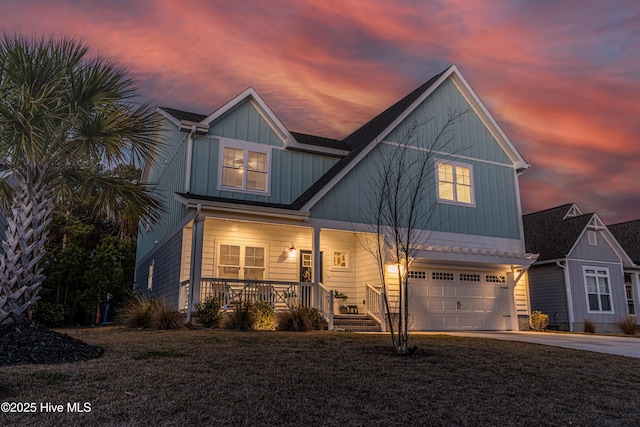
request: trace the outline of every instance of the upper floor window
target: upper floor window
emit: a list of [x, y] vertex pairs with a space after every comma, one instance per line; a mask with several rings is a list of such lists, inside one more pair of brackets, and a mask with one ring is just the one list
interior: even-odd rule
[[238, 143], [221, 142], [221, 163], [218, 188], [222, 190], [243, 191], [258, 193], [269, 193], [270, 154], [269, 147], [264, 147], [259, 144], [236, 142]]
[[437, 161], [437, 187], [438, 201], [448, 203], [471, 206], [475, 206], [473, 184], [473, 170], [472, 165], [455, 162]]
[[584, 276], [586, 287], [589, 312], [613, 312], [613, 309], [611, 301], [611, 295], [609, 281], [609, 272], [607, 267], [584, 267]]

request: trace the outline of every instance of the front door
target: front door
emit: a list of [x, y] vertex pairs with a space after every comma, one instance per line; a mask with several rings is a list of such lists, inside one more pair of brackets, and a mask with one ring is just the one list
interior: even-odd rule
[[[313, 256], [312, 251], [302, 250], [300, 253], [300, 282], [313, 282], [314, 277], [313, 274]], [[320, 280], [322, 283], [322, 251], [320, 257], [321, 262], [319, 267], [320, 276]]]

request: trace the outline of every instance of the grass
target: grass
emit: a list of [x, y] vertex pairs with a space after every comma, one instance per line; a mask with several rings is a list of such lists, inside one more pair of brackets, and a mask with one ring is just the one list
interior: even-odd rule
[[83, 362], [48, 366], [16, 366], [0, 368], [0, 402], [28, 402], [62, 404], [72, 402], [91, 403], [91, 413], [0, 413], [0, 425], [310, 425], [564, 425], [636, 425], [640, 415], [640, 407], [632, 403], [640, 401], [640, 359], [506, 341], [433, 335], [410, 336], [410, 344], [420, 348], [413, 356], [401, 357], [394, 355], [388, 335], [320, 332], [297, 333], [279, 332], [244, 332], [224, 330], [190, 330], [168, 331], [130, 330], [117, 326], [90, 329], [70, 329], [64, 331], [90, 344], [102, 346], [106, 351], [103, 357]]

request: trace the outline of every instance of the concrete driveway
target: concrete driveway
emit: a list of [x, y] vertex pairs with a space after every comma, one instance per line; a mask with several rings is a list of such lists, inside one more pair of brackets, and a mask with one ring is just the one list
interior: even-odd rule
[[547, 332], [526, 332], [522, 331], [514, 332], [498, 332], [488, 331], [476, 332], [470, 331], [468, 332], [433, 332], [433, 334], [442, 334], [454, 336], [459, 336], [494, 339], [525, 342], [546, 345], [604, 353], [640, 358], [640, 339], [631, 337], [579, 334]]

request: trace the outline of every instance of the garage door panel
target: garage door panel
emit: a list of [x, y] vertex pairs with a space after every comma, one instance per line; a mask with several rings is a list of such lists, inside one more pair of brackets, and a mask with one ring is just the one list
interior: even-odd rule
[[[418, 330], [507, 330], [509, 323], [506, 317], [509, 313], [508, 289], [503, 288], [505, 283], [484, 283], [484, 275], [472, 272], [458, 272], [448, 274], [448, 278], [454, 277], [454, 280], [433, 280], [434, 277], [445, 278], [442, 274], [425, 274], [419, 279], [410, 279], [410, 311], [412, 328]], [[482, 281], [475, 280], [482, 276]]]

